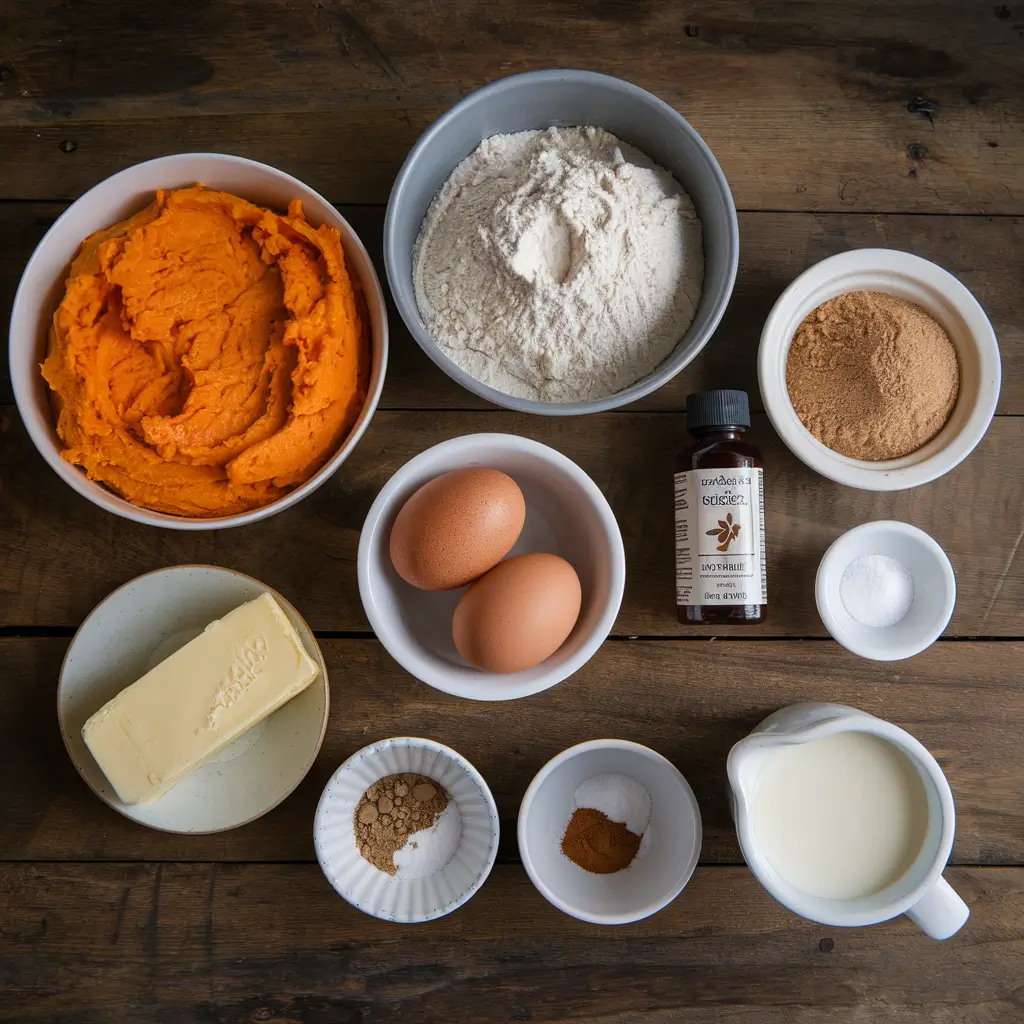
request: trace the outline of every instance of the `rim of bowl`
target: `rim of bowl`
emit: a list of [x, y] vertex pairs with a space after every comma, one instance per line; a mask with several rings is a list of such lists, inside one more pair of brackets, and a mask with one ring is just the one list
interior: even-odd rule
[[[412, 676], [436, 690], [472, 700], [514, 700], [547, 690], [580, 671], [598, 651], [610, 633], [622, 604], [626, 586], [626, 551], [618, 521], [600, 488], [583, 469], [566, 456], [545, 444], [517, 434], [481, 433], [461, 435], [433, 445], [398, 468], [380, 490], [360, 530], [356, 566], [360, 601], [376, 637], [395, 661]], [[528, 452], [565, 473], [582, 487], [601, 521], [608, 544], [609, 568], [608, 598], [597, 624], [590, 636], [564, 664], [529, 684], [503, 683], [500, 693], [478, 693], [470, 686], [453, 683], [445, 672], [425, 665], [418, 652], [409, 658], [407, 646], [398, 649], [386, 615], [382, 615], [371, 598], [370, 561], [371, 549], [377, 542], [386, 513], [392, 507], [395, 494], [419, 464], [428, 461], [428, 457], [446, 449], [478, 451], [489, 445], [501, 445], [512, 451]], [[497, 673], [480, 673], [484, 675], [498, 677]]]
[[[384, 263], [390, 289], [401, 319], [422, 350], [443, 372], [472, 393], [500, 407], [540, 416], [571, 416], [604, 412], [627, 405], [659, 389], [693, 361], [714, 335], [731, 300], [738, 268], [739, 234], [735, 203], [726, 177], [712, 151], [700, 134], [678, 111], [654, 94], [631, 82], [611, 75], [578, 69], [543, 69], [506, 76], [469, 93], [437, 118], [422, 134], [406, 157], [390, 192], [384, 224]], [[696, 346], [685, 358], [678, 352], [686, 334], [678, 341], [675, 349], [654, 371], [627, 388], [608, 397], [586, 402], [549, 403], [507, 395], [474, 378], [441, 352], [424, 325], [414, 299], [410, 306], [395, 286], [398, 274], [392, 257], [397, 218], [396, 208], [403, 200], [408, 181], [415, 176], [416, 166], [421, 154], [448, 123], [460, 116], [467, 107], [484, 102], [493, 94], [515, 88], [525, 80], [559, 84], [567, 80], [627, 93], [672, 121], [694, 140], [717, 184], [727, 214], [729, 263], [726, 285], [703, 332], [695, 337]]]
[[[144, 167], [165, 168], [189, 160], [202, 159], [254, 168], [266, 172], [323, 204], [340, 220], [344, 248], [349, 245], [358, 252], [369, 272], [369, 277], [357, 274], [367, 302], [379, 311], [381, 357], [371, 366], [370, 381], [364, 405], [351, 430], [333, 456], [309, 479], [281, 498], [257, 509], [222, 517], [186, 517], [156, 512], [131, 503], [86, 477], [83, 471], [64, 462], [51, 419], [48, 430], [36, 421], [36, 406], [19, 375], [12, 372], [12, 385], [19, 414], [34, 445], [51, 469], [80, 495], [96, 506], [130, 521], [152, 526], [185, 531], [200, 531], [230, 528], [258, 522], [293, 506], [313, 493], [337, 471], [362, 437], [376, 411], [386, 375], [389, 347], [387, 310], [382, 285], [364, 244], [347, 219], [317, 191], [299, 179], [268, 164], [235, 155], [205, 152], [185, 152], [156, 158], [131, 165], [103, 179], [80, 196], [54, 222], [36, 245], [23, 270], [12, 302], [8, 346], [9, 362], [14, 365], [11, 355], [20, 344], [15, 337], [15, 315], [24, 298], [23, 288], [41, 251], [79, 205], [88, 203], [96, 191], [126, 175]], [[98, 484], [103, 493], [96, 493], [87, 484]], [[374, 340], [371, 324], [371, 352]]]
[[[564, 749], [550, 759], [538, 770], [527, 789], [521, 802], [517, 820], [517, 842], [522, 863], [531, 881], [544, 898], [562, 912], [579, 920], [600, 925], [613, 925], [633, 923], [653, 915], [675, 900], [690, 882], [699, 863], [703, 840], [703, 825], [699, 805], [692, 788], [680, 770], [662, 754], [640, 743], [609, 737], [580, 742]], [[558, 896], [540, 879], [527, 852], [526, 832], [529, 813], [540, 787], [558, 766], [581, 754], [596, 749], [616, 749], [629, 750], [644, 755], [667, 771], [680, 786], [692, 810], [695, 829], [695, 850], [692, 861], [679, 884], [671, 888], [664, 898], [651, 902], [637, 913], [617, 914], [598, 914], [572, 905]]]
[[[317, 804], [313, 817], [314, 847], [321, 872], [336, 893], [355, 909], [375, 919], [397, 924], [425, 923], [448, 915], [461, 907], [481, 888], [493, 870], [500, 842], [500, 819], [492, 791], [482, 774], [466, 757], [446, 744], [424, 737], [407, 735], [383, 738], [366, 745], [352, 754], [333, 772], [325, 785]], [[472, 884], [455, 900], [439, 912], [421, 919], [413, 920], [381, 917], [354, 902], [336, 887], [327, 870], [318, 835], [318, 825], [322, 813], [326, 813], [324, 800], [336, 777], [357, 759], [396, 743], [428, 749], [446, 756], [470, 777], [483, 795], [488, 808], [491, 825], [491, 839], [487, 862]]]
[[[821, 259], [795, 278], [778, 297], [762, 329], [758, 355], [758, 380], [769, 421], [792, 453], [817, 473], [836, 482], [860, 489], [882, 491], [907, 489], [931, 482], [956, 467], [971, 453], [984, 436], [996, 411], [1001, 381], [1001, 361], [997, 337], [984, 309], [966, 286], [950, 272], [926, 259], [900, 250], [861, 247]], [[910, 280], [943, 296], [963, 319], [979, 359], [981, 380], [978, 398], [962, 428], [939, 450], [921, 459], [916, 451], [896, 460], [876, 461], [857, 460], [833, 451], [816, 439], [800, 420], [789, 398], [784, 371], [793, 334], [783, 330], [802, 291], [818, 281], [836, 280], [866, 269]], [[941, 438], [945, 428], [928, 445]]]
[[[291, 602], [272, 587], [241, 571], [204, 563], [184, 563], [151, 570], [121, 584], [102, 598], [90, 611], [76, 630], [62, 659], [56, 693], [56, 706], [59, 731], [70, 761], [91, 792], [107, 806], [134, 823], [158, 832], [177, 835], [207, 835], [230, 831], [248, 824], [264, 816], [285, 801], [304, 780], [318, 757], [326, 734], [330, 710], [330, 687], [326, 662], [313, 630]], [[307, 761], [295, 782], [286, 792], [262, 811], [234, 824], [211, 829], [191, 830], [173, 829], [140, 821], [125, 812], [120, 802], [115, 803], [95, 788], [84, 772], [72, 750], [61, 711], [61, 704], [66, 666], [76, 641], [103, 605], [122, 590], [144, 578], [180, 569], [199, 569], [210, 570], [238, 577], [265, 589], [303, 624], [313, 644], [313, 654], [320, 668], [325, 704], [318, 738]]]
[[[842, 534], [828, 547], [819, 564], [815, 580], [815, 599], [819, 616], [831, 636], [851, 653], [869, 660], [889, 662], [903, 660], [916, 655], [930, 647], [942, 634], [950, 620], [955, 606], [956, 594], [955, 574], [947, 554], [934, 538], [918, 527], [896, 520], [875, 520], [855, 527]], [[916, 640], [901, 644], [881, 645], [860, 644], [850, 638], [832, 614], [825, 597], [827, 581], [847, 567], [838, 563], [843, 551], [859, 538], [881, 532], [897, 533], [921, 543], [929, 552], [940, 569], [945, 585], [945, 593], [942, 616], [927, 630], [922, 632]]]
[[[514, 434], [479, 433], [459, 436], [437, 444], [416, 455], [397, 470], [381, 489], [370, 508], [360, 534], [357, 556], [357, 575], [361, 603], [374, 633], [392, 658], [416, 679], [438, 690], [462, 698], [484, 701], [504, 701], [530, 696], [548, 689], [574, 674], [594, 656], [611, 632], [620, 609], [625, 587], [626, 567], [624, 546], [616, 517], [603, 493], [586, 472], [564, 454], [540, 442]], [[407, 656], [408, 647], [398, 650], [387, 616], [382, 615], [370, 597], [372, 589], [369, 571], [371, 547], [375, 545], [387, 512], [393, 506], [394, 496], [418, 464], [428, 461], [428, 456], [449, 448], [481, 449], [489, 445], [500, 445], [512, 450], [529, 452], [564, 472], [584, 490], [602, 523], [609, 548], [610, 570], [609, 597], [594, 630], [573, 657], [554, 670], [528, 684], [502, 683], [500, 694], [474, 692], [473, 687], [454, 683], [445, 672], [424, 664], [417, 652], [412, 659]], [[480, 673], [499, 678], [497, 673]], [[437, 475], [450, 470], [439, 470]]]

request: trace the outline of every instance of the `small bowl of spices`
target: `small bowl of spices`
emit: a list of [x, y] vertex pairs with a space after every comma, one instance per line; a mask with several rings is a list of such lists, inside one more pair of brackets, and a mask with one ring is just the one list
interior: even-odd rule
[[959, 280], [935, 264], [908, 253], [882, 249], [860, 249], [827, 258], [800, 275], [778, 299], [762, 331], [759, 354], [759, 381], [765, 408], [777, 432], [795, 455], [817, 472], [840, 483], [868, 490], [900, 490], [930, 482], [957, 466], [981, 440], [995, 412], [1001, 377], [999, 349], [994, 331], [980, 304]]
[[871, 660], [894, 661], [909, 658], [925, 650], [939, 637], [950, 620], [955, 603], [956, 590], [954, 573], [947, 555], [933, 538], [915, 526], [896, 521], [873, 521], [843, 533], [825, 552], [817, 573], [815, 589], [817, 608], [824, 624], [834, 638], [854, 654]]
[[546, 899], [562, 911], [581, 920], [598, 924], [621, 924], [640, 920], [662, 909], [682, 891], [696, 867], [702, 840], [701, 818], [695, 796], [680, 771], [659, 753], [634, 742], [614, 739], [597, 739], [570, 747], [548, 762], [535, 777], [522, 800], [518, 821], [518, 842], [522, 861], [532, 882]]
[[335, 890], [356, 908], [377, 918], [402, 923], [417, 923], [435, 919], [456, 910], [477, 891], [491, 871], [497, 853], [499, 822], [492, 794], [479, 772], [457, 752], [428, 738], [401, 737], [382, 740], [357, 751], [332, 775], [319, 801], [314, 822], [314, 843], [320, 867]]

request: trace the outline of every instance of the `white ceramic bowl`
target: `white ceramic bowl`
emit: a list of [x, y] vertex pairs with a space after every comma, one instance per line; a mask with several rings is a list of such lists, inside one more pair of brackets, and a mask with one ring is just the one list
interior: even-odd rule
[[[948, 557], [935, 540], [918, 528], [902, 522], [881, 520], [862, 524], [841, 535], [827, 550], [818, 568], [815, 586], [815, 595], [819, 615], [831, 635], [852, 653], [871, 660], [894, 661], [912, 657], [929, 647], [941, 634], [950, 620], [955, 605], [956, 589], [954, 573]], [[893, 626], [865, 626], [852, 617], [843, 604], [840, 588], [844, 571], [856, 558], [872, 554], [881, 554], [895, 559], [906, 567], [914, 581], [914, 596], [907, 614]]]
[[[590, 477], [564, 455], [538, 442], [513, 435], [477, 434], [459, 437], [434, 446], [409, 461], [385, 485], [371, 507], [362, 530], [358, 553], [358, 574], [361, 599], [372, 628], [389, 653], [412, 675], [446, 693], [483, 700], [506, 700], [540, 692], [574, 673], [593, 656], [612, 628], [621, 603], [625, 579], [625, 555], [618, 525], [606, 499]], [[390, 531], [401, 506], [422, 484], [445, 472], [470, 467], [488, 467], [504, 471], [519, 484], [527, 504], [524, 529], [511, 555], [537, 551], [561, 555], [574, 566], [582, 584], [582, 610], [573, 632], [557, 652], [535, 668], [505, 675], [483, 672], [467, 664], [453, 647], [451, 625], [454, 609], [464, 589], [439, 593], [420, 591], [403, 581], [392, 566], [389, 550]]]
[[[148, 572], [117, 589], [92, 610], [74, 636], [61, 669], [57, 695], [59, 726], [73, 765], [97, 796], [125, 817], [152, 828], [175, 833], [207, 833], [230, 829], [257, 819], [285, 799], [304, 778], [318, 754], [326, 729], [329, 705], [329, 687], [326, 666], [314, 635], [295, 608], [274, 590], [242, 573], [214, 566], [184, 565]], [[210, 622], [264, 593], [272, 593], [296, 629], [308, 653], [320, 665], [321, 675], [306, 689], [150, 805], [122, 804], [82, 739], [82, 728], [89, 717], [128, 685], [201, 633]]]
[[[790, 450], [808, 466], [828, 478], [847, 485], [868, 490], [898, 490], [918, 486], [944, 475], [968, 456], [984, 435], [996, 409], [1001, 377], [999, 347], [992, 327], [980, 304], [960, 281], [937, 265], [912, 254], [886, 249], [863, 249], [846, 252], [821, 261], [800, 275], [779, 297], [762, 330], [758, 360], [759, 383], [763, 402], [772, 424]], [[919, 450], [899, 459], [874, 462], [854, 459], [833, 451], [816, 439], [800, 420], [789, 399], [786, 381], [786, 365], [790, 344], [800, 323], [813, 309], [830, 298], [856, 290], [881, 291], [918, 304], [943, 326], [956, 350], [960, 368], [960, 394], [949, 420], [939, 434]]]
[[[385, 920], [406, 923], [427, 922], [456, 910], [478, 890], [491, 871], [498, 849], [499, 823], [496, 806], [486, 782], [472, 764], [454, 750], [429, 739], [404, 737], [381, 740], [356, 752], [332, 775], [320, 799], [314, 821], [314, 843], [321, 868], [334, 889], [358, 910]], [[383, 776], [413, 771], [436, 781], [448, 791], [451, 799], [445, 814], [457, 813], [462, 828], [450, 859], [437, 872], [421, 877], [390, 876], [361, 857], [355, 840], [354, 813], [365, 791]]]
[[[695, 796], [682, 774], [665, 757], [640, 744], [618, 739], [597, 739], [570, 747], [549, 761], [533, 779], [522, 801], [518, 819], [518, 843], [522, 862], [532, 882], [546, 899], [563, 912], [584, 921], [599, 924], [624, 924], [642, 919], [665, 907], [683, 890], [696, 868], [702, 841], [701, 817]], [[645, 787], [651, 798], [651, 815], [638, 856], [628, 868], [612, 874], [592, 874], [575, 865], [561, 853], [561, 841], [574, 809], [574, 795], [581, 782], [607, 772], [627, 775]]]
[[[346, 220], [319, 194], [299, 180], [272, 167], [240, 157], [210, 153], [189, 153], [163, 157], [135, 165], [104, 180], [73, 203], [46, 233], [27, 264], [14, 299], [10, 324], [9, 354], [12, 383], [18, 408], [32, 441], [53, 470], [76, 491], [101, 508], [136, 522], [183, 530], [205, 530], [253, 523], [292, 506], [317, 489], [341, 466], [363, 434], [377, 406], [386, 371], [388, 347], [387, 314], [381, 285], [365, 248]], [[151, 202], [156, 189], [187, 186], [197, 182], [235, 194], [257, 204], [281, 210], [298, 197], [312, 225], [328, 224], [339, 230], [349, 272], [361, 282], [371, 322], [372, 366], [366, 403], [349, 435], [328, 462], [307, 481], [273, 503], [252, 511], [223, 517], [189, 518], [150, 511], [124, 500], [59, 457], [62, 446], [56, 434], [46, 386], [38, 368], [45, 354], [47, 334], [55, 311], [63, 295], [67, 271], [83, 239], [130, 216]]]

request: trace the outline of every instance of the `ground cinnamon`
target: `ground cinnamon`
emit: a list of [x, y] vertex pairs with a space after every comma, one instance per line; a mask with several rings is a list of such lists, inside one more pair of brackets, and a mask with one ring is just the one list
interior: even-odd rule
[[628, 867], [638, 852], [642, 837], [629, 831], [624, 824], [610, 820], [604, 813], [592, 808], [578, 808], [573, 814], [566, 828], [561, 845], [562, 852], [579, 867], [591, 873], [604, 874], [613, 873]]
[[893, 460], [917, 450], [938, 434], [954, 409], [959, 387], [959, 368], [955, 350], [943, 327], [922, 308], [902, 298], [879, 292], [855, 291], [832, 298], [817, 307], [799, 324], [787, 357], [786, 375], [789, 397], [799, 418], [817, 439], [836, 452], [859, 460]]

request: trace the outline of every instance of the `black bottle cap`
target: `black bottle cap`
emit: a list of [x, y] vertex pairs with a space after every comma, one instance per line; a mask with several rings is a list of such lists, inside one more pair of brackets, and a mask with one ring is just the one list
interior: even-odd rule
[[746, 428], [750, 426], [750, 418], [748, 396], [744, 390], [721, 389], [702, 392], [689, 395], [686, 401], [686, 412], [689, 430], [707, 427], [739, 427]]

